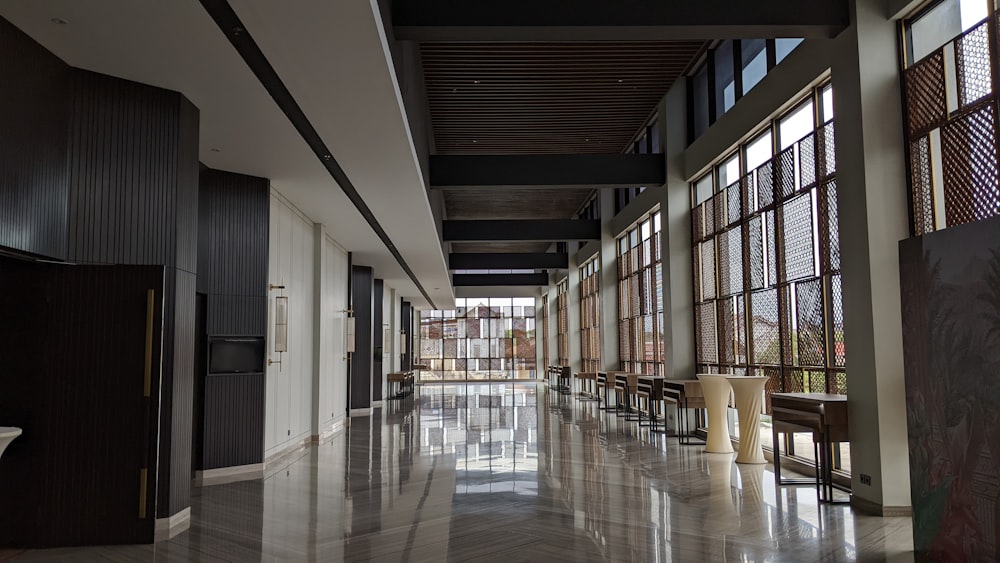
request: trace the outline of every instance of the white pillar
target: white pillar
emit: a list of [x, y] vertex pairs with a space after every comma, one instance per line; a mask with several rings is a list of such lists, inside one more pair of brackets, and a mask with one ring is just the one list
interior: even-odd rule
[[330, 378], [323, 377], [332, 369], [326, 360], [326, 339], [332, 335], [327, 332], [328, 323], [324, 323], [323, 313], [327, 308], [325, 291], [326, 265], [325, 259], [326, 237], [326, 226], [317, 222], [314, 226], [313, 265], [314, 281], [313, 285], [314, 295], [312, 315], [313, 319], [312, 335], [313, 339], [313, 363], [311, 405], [311, 435], [318, 438], [323, 432], [322, 424], [327, 418], [322, 411], [322, 398], [325, 392], [329, 392]]
[[604, 370], [621, 370], [621, 364], [619, 344], [618, 297], [617, 248], [616, 232], [612, 232], [610, 225], [615, 213], [614, 201], [615, 189], [600, 189], [598, 197], [602, 229], [600, 257], [600, 315], [601, 362]]
[[897, 242], [908, 236], [907, 188], [899, 75], [897, 26], [885, 16], [885, 2], [880, 0], [851, 0], [851, 26], [831, 45], [836, 53], [833, 68], [837, 171], [845, 317], [852, 477], [855, 504], [864, 511], [886, 514], [906, 512], [910, 501]]

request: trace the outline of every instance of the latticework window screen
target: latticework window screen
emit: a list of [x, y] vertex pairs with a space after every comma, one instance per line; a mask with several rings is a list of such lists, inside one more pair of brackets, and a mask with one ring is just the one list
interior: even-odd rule
[[[927, 41], [910, 21], [906, 26], [907, 64], [904, 72], [905, 112], [909, 158], [913, 235], [920, 235], [944, 228], [982, 220], [1000, 214], [1000, 172], [998, 168], [998, 102], [995, 87], [1000, 68], [996, 56], [998, 40], [997, 15], [992, 14], [976, 24], [962, 25], [967, 29], [950, 41], [926, 54], [913, 52], [913, 41], [920, 45]], [[934, 19], [934, 13], [925, 16]], [[914, 62], [915, 55], [922, 57]]]
[[421, 378], [451, 381], [472, 380], [533, 379], [536, 375], [535, 318], [534, 298], [495, 298], [469, 299], [457, 298], [455, 310], [420, 312], [421, 360], [428, 365], [428, 370], [422, 370]]
[[560, 366], [570, 366], [569, 352], [568, 302], [569, 304], [568, 280], [565, 279], [557, 284], [557, 361]]
[[618, 257], [617, 261], [619, 285], [618, 305], [619, 349], [622, 369], [629, 372], [662, 375], [664, 371], [662, 277], [660, 239], [660, 213], [657, 211], [642, 220], [618, 239]]
[[601, 370], [600, 307], [600, 269], [599, 258], [595, 257], [580, 267], [580, 290], [581, 346], [582, 372], [595, 372]]
[[[695, 279], [696, 353], [699, 373], [724, 373], [767, 376], [767, 407], [771, 391], [846, 393], [843, 303], [841, 287], [835, 151], [832, 118], [832, 93], [827, 85], [813, 90], [808, 99], [742, 146], [735, 161], [731, 155], [693, 186], [693, 268]], [[711, 184], [714, 190], [697, 189]]]

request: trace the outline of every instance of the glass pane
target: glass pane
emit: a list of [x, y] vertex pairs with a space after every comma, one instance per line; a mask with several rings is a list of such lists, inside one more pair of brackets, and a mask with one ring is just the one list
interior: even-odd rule
[[694, 77], [692, 87], [692, 96], [694, 119], [694, 139], [698, 138], [709, 126], [709, 110], [710, 96], [708, 84], [708, 78], [707, 65], [703, 65], [701, 69]]
[[695, 200], [694, 205], [696, 206], [702, 203], [711, 197], [714, 193], [713, 176], [708, 174], [696, 182], [695, 187]]
[[762, 39], [754, 39], [752, 40], [743, 40], [741, 44], [743, 94], [747, 94], [766, 74], [767, 70], [766, 41]]
[[814, 130], [813, 102], [810, 100], [783, 118], [779, 125], [780, 150], [784, 150]]
[[767, 130], [762, 134], [748, 144], [746, 148], [746, 168], [748, 172], [754, 170], [768, 161], [772, 158], [773, 153], [771, 130]]
[[737, 153], [718, 167], [718, 189], [721, 190], [735, 182], [740, 178], [740, 170], [739, 155]]
[[822, 120], [825, 124], [834, 117], [833, 92], [832, 85], [828, 85], [823, 89], [821, 97], [822, 99]]
[[721, 116], [735, 104], [735, 89], [733, 47], [731, 40], [726, 40], [713, 52], [715, 77], [715, 97], [716, 117]]
[[785, 57], [789, 54], [802, 42], [802, 38], [779, 38], [775, 40], [776, 56], [776, 62], [780, 63]]
[[909, 29], [912, 48], [909, 59], [910, 64], [918, 61], [987, 17], [988, 11], [987, 0], [945, 0], [911, 23]]

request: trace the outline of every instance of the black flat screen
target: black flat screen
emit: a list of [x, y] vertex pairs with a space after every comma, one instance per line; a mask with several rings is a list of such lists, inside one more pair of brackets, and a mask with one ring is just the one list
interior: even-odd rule
[[210, 343], [209, 374], [226, 373], [262, 373], [264, 369], [264, 340], [259, 338], [233, 338], [229, 339], [212, 339]]

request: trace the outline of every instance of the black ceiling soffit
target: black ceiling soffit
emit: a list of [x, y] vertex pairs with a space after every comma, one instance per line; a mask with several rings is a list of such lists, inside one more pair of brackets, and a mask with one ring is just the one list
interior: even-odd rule
[[200, 0], [203, 6], [275, 102], [319, 159], [333, 179], [341, 188], [412, 281], [431, 307], [437, 307], [354, 186], [323, 141], [320, 136], [242, 23], [238, 16], [226, 0]]
[[569, 4], [563, 0], [508, 0], [502, 4], [461, 0], [392, 0], [393, 27], [397, 39], [424, 41], [496, 41], [661, 40], [803, 37], [833, 38], [849, 25], [848, 0], [718, 0], [707, 2], [631, 0], [576, 0]]
[[429, 163], [430, 181], [432, 188], [446, 188], [496, 186], [528, 186], [550, 189], [557, 186], [574, 187], [605, 187], [656, 186], [663, 185], [667, 179], [664, 154], [563, 154], [559, 155], [431, 155]]
[[601, 220], [590, 220], [578, 219], [560, 220], [547, 219], [543, 220], [443, 220], [443, 238], [444, 242], [467, 241], [550, 241], [597, 240], [601, 238]]
[[568, 253], [552, 253], [542, 252], [539, 253], [449, 253], [449, 267], [453, 270], [478, 269], [568, 269]]
[[453, 274], [453, 285], [457, 287], [462, 286], [484, 287], [495, 286], [545, 286], [549, 284], [548, 273], [533, 273], [531, 274]]

